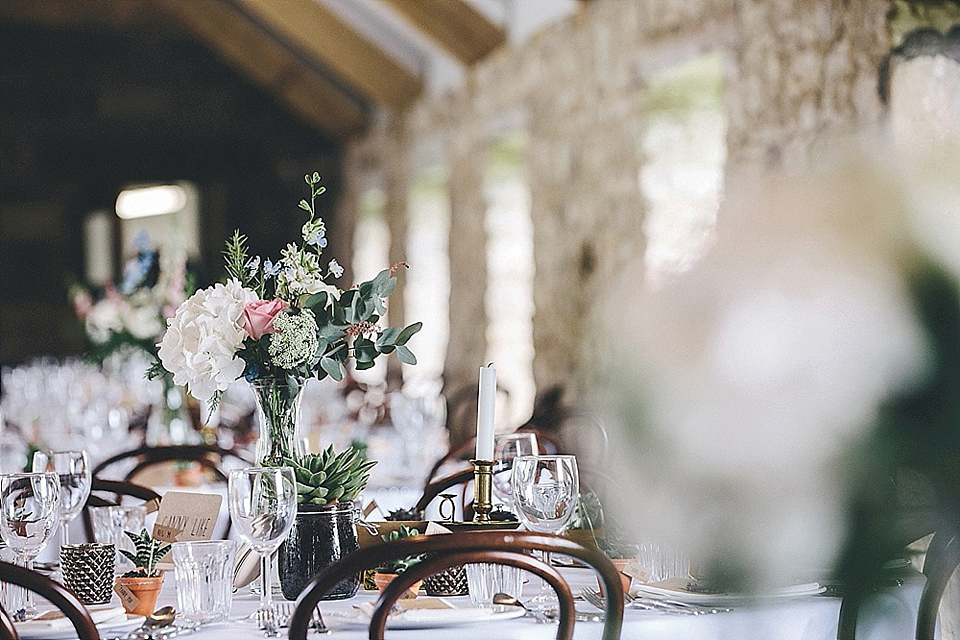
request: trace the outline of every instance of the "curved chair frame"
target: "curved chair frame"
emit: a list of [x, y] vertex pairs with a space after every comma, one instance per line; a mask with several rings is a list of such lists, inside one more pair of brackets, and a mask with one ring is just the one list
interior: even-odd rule
[[298, 598], [295, 612], [290, 622], [290, 640], [305, 640], [311, 616], [320, 599], [324, 595], [344, 578], [375, 567], [392, 558], [427, 553], [437, 553], [449, 560], [451, 555], [492, 551], [496, 552], [541, 551], [555, 552], [579, 559], [595, 569], [608, 595], [605, 601], [605, 624], [602, 639], [617, 640], [620, 636], [623, 618], [624, 598], [619, 572], [602, 553], [595, 549], [587, 548], [565, 538], [548, 534], [496, 530], [492, 531], [472, 531], [430, 536], [414, 536], [396, 541], [374, 545], [340, 560], [317, 574], [307, 585]]
[[92, 476], [97, 477], [105, 469], [115, 463], [128, 458], [142, 457], [143, 459], [123, 479], [127, 481], [144, 469], [164, 462], [181, 461], [195, 461], [213, 472], [220, 481], [227, 482], [227, 477], [218, 464], [206, 457], [209, 453], [222, 457], [235, 457], [251, 465], [255, 462], [247, 452], [237, 449], [225, 449], [215, 445], [172, 445], [156, 447], [145, 446], [117, 454], [103, 461], [93, 469]]
[[0, 605], [0, 640], [19, 640], [17, 631], [12, 620], [5, 610]]
[[[0, 581], [15, 584], [30, 590], [47, 599], [64, 613], [73, 624], [80, 640], [99, 640], [100, 636], [94, 622], [81, 601], [70, 591], [62, 585], [40, 574], [17, 565], [0, 561]], [[13, 636], [6, 636], [6, 621], [0, 627], [0, 637], [4, 640], [15, 640], [17, 636], [15, 630]]]
[[[86, 540], [94, 541], [94, 534], [89, 507], [115, 506], [119, 504], [123, 496], [129, 496], [140, 499], [147, 503], [155, 500], [159, 506], [161, 495], [149, 488], [129, 482], [109, 480], [104, 480], [94, 477], [91, 482], [91, 492], [83, 509], [83, 523]], [[117, 501], [114, 502], [93, 494], [98, 491], [112, 493], [117, 495]]]
[[916, 640], [934, 640], [937, 620], [940, 604], [949, 580], [960, 564], [960, 533], [945, 534], [938, 532], [931, 541], [924, 563], [923, 571], [927, 579], [923, 589], [918, 609]]
[[557, 594], [559, 605], [559, 627], [556, 640], [571, 640], [576, 614], [573, 595], [564, 579], [555, 568], [534, 557], [519, 552], [499, 550], [486, 551], [453, 552], [429, 558], [415, 565], [393, 580], [383, 591], [376, 604], [376, 608], [371, 618], [368, 637], [372, 640], [383, 640], [389, 614], [393, 606], [409, 588], [419, 581], [451, 566], [481, 562], [486, 563], [503, 564], [527, 570], [547, 581]]

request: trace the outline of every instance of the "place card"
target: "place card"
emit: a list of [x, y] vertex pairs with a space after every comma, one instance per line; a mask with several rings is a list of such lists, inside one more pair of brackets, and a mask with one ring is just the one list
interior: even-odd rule
[[645, 582], [650, 579], [651, 572], [648, 568], [644, 567], [635, 559], [630, 559], [619, 572], [623, 574], [639, 581], [640, 582]]
[[453, 533], [449, 529], [433, 521], [429, 521], [426, 526], [425, 533], [427, 535], [446, 534]]
[[[223, 497], [217, 494], [168, 491], [163, 497], [152, 534], [154, 538], [167, 543], [193, 541], [211, 540], [219, 516]], [[158, 563], [159, 568], [166, 569], [172, 568], [172, 557], [169, 551]]]
[[127, 611], [132, 611], [138, 606], [139, 600], [130, 589], [121, 583], [119, 577], [115, 580], [114, 591], [120, 599], [122, 604]]

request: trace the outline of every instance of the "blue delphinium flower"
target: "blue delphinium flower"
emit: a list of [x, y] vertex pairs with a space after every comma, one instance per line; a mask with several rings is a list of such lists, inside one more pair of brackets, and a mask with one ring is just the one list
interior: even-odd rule
[[265, 277], [272, 277], [277, 275], [280, 273], [282, 266], [281, 262], [274, 263], [268, 259], [264, 261], [263, 269]]
[[335, 278], [339, 278], [343, 275], [344, 271], [343, 267], [338, 263], [336, 259], [332, 259], [328, 265], [328, 270]]

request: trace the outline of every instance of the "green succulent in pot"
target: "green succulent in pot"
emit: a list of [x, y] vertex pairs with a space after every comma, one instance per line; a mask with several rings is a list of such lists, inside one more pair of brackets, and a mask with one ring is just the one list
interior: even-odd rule
[[135, 553], [119, 548], [119, 552], [129, 559], [135, 565], [136, 569], [127, 573], [123, 577], [157, 577], [161, 575], [156, 565], [172, 546], [164, 543], [151, 537], [147, 530], [143, 529], [139, 534], [128, 531], [123, 532], [134, 543]]
[[370, 471], [377, 461], [367, 460], [356, 448], [350, 448], [336, 455], [332, 445], [321, 453], [305, 455], [298, 460], [287, 458], [283, 464], [293, 468], [297, 483], [298, 504], [310, 508], [320, 508], [340, 502], [345, 503], [353, 502], [369, 481]]
[[[400, 574], [408, 569], [422, 560], [424, 556], [422, 554], [402, 557], [390, 560], [377, 568], [377, 572], [387, 574]], [[413, 536], [419, 535], [419, 532], [402, 524], [398, 529], [380, 537], [385, 542], [390, 542]]]

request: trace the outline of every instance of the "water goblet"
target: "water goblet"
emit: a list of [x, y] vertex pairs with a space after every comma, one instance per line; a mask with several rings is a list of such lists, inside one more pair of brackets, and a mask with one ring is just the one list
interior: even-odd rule
[[60, 510], [61, 546], [69, 544], [69, 525], [81, 511], [90, 493], [91, 483], [91, 471], [86, 451], [39, 451], [34, 453], [32, 468], [34, 472], [52, 472], [58, 476], [60, 484]]
[[[520, 520], [528, 530], [542, 533], [559, 534], [564, 531], [574, 514], [579, 494], [579, 480], [576, 459], [573, 455], [555, 455], [551, 456], [522, 456], [514, 459], [512, 482], [515, 504]], [[541, 579], [540, 591], [527, 605], [528, 609], [544, 614], [558, 608], [556, 596]], [[544, 551], [544, 561], [549, 564], [549, 553]]]
[[532, 432], [516, 432], [496, 436], [495, 441], [494, 459], [502, 464], [509, 461], [508, 468], [494, 475], [493, 480], [493, 491], [496, 498], [506, 505], [508, 509], [513, 509], [512, 472], [510, 468], [517, 457], [538, 455], [539, 447], [536, 434]]
[[[53, 536], [60, 516], [60, 482], [56, 474], [44, 472], [0, 475], [0, 535], [22, 566], [32, 571], [34, 560]], [[32, 591], [26, 590], [24, 596], [24, 617], [31, 617], [37, 613]]]
[[231, 471], [228, 482], [229, 510], [239, 536], [251, 549], [261, 555], [261, 573], [262, 585], [259, 609], [248, 620], [258, 622], [266, 637], [280, 637], [277, 613], [272, 603], [272, 588], [273, 554], [286, 537], [295, 520], [297, 498], [295, 477], [292, 469], [288, 467], [256, 467]]

